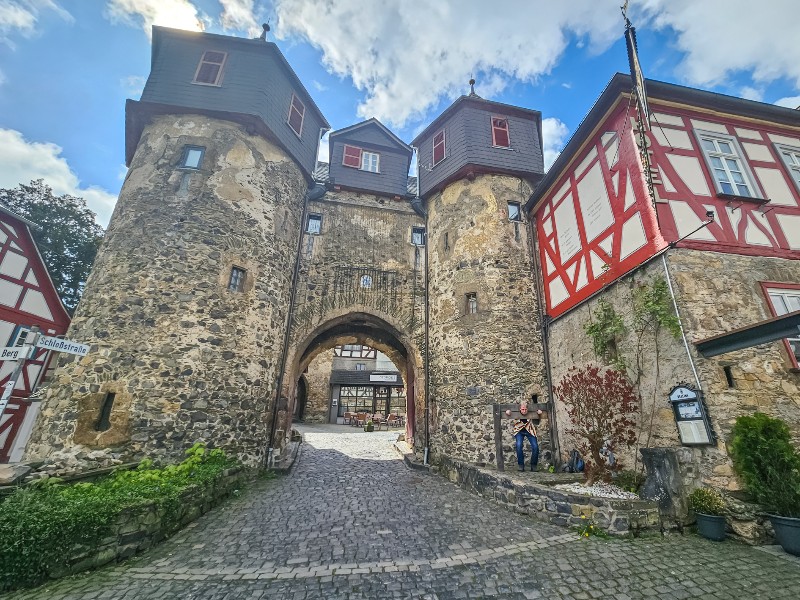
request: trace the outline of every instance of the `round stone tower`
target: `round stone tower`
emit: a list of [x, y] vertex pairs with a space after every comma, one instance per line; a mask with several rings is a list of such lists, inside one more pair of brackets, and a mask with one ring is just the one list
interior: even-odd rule
[[[272, 43], [155, 28], [153, 70], [140, 102], [128, 102], [126, 130], [130, 168], [95, 264], [67, 337], [92, 346], [86, 357], [62, 356], [26, 453], [30, 457], [103, 461], [110, 455], [126, 461], [148, 455], [177, 458], [197, 440], [222, 447], [253, 466], [263, 459], [269, 430], [268, 406], [274, 398], [304, 204], [320, 133], [326, 122]], [[263, 105], [259, 115], [244, 114], [265, 88], [284, 106]], [[252, 81], [253, 65], [269, 75], [266, 81]]]
[[[415, 140], [419, 155], [420, 192], [427, 210], [428, 239], [430, 383], [430, 446], [434, 462], [443, 454], [471, 462], [495, 464], [493, 403], [517, 403], [523, 398], [546, 403], [545, 373], [534, 280], [531, 263], [531, 243], [522, 210], [542, 172], [540, 113], [483, 100], [474, 95], [462, 96]], [[504, 461], [510, 464], [515, 462], [511, 435], [503, 427]]]

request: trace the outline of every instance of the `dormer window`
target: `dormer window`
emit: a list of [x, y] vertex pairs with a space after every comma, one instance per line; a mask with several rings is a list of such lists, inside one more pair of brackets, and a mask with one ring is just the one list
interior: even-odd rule
[[379, 173], [380, 157], [378, 153], [367, 151], [355, 146], [345, 145], [344, 148], [342, 165], [345, 166], [375, 173]]
[[440, 162], [446, 157], [445, 130], [441, 130], [433, 137], [433, 166], [437, 165]]
[[491, 121], [492, 125], [492, 143], [494, 147], [510, 148], [510, 141], [508, 120], [505, 118], [492, 117]]
[[193, 83], [206, 85], [219, 86], [221, 81], [222, 72], [227, 54], [223, 52], [211, 51], [206, 51], [203, 55], [196, 71]]
[[304, 118], [305, 106], [296, 95], [293, 94], [291, 103], [287, 123], [299, 138], [302, 133], [302, 129]]

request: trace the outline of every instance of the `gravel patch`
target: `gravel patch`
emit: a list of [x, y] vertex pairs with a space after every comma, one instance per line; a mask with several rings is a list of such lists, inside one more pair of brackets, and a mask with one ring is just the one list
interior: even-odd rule
[[578, 483], [560, 484], [553, 486], [555, 489], [596, 497], [613, 499], [634, 500], [640, 500], [639, 496], [634, 493], [626, 491], [616, 486], [600, 482], [598, 482], [590, 486]]

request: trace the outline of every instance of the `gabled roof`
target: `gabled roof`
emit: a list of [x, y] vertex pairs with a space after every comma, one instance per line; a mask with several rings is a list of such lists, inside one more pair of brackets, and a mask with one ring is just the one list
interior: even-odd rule
[[18, 220], [28, 226], [37, 229], [42, 229], [41, 226], [31, 221], [12, 211], [6, 207], [2, 204], [0, 204], [0, 212], [1, 212], [13, 218]]
[[[800, 111], [788, 108], [664, 82], [646, 79], [646, 85], [648, 100], [659, 100], [708, 109], [721, 113], [749, 117], [771, 121], [777, 124], [800, 126]], [[629, 74], [616, 73], [611, 79], [571, 137], [557, 159], [537, 186], [525, 206], [526, 211], [532, 211], [557, 179], [582, 145], [604, 118], [622, 94], [629, 93], [633, 87]]]
[[[316, 182], [324, 184], [329, 179], [329, 163], [320, 161], [318, 161], [313, 173], [313, 178]], [[416, 197], [418, 193], [418, 178], [413, 176], [409, 176], [407, 182], [407, 190], [409, 195]]]
[[473, 94], [468, 95], [462, 95], [420, 133], [416, 137], [410, 144], [416, 147], [422, 139], [426, 138], [436, 130], [459, 109], [464, 105], [473, 104], [485, 110], [489, 110], [498, 112], [502, 114], [512, 114], [537, 120], [541, 120], [541, 112], [536, 110], [519, 107], [503, 103], [487, 100]]
[[348, 127], [331, 132], [329, 137], [332, 138], [355, 132], [359, 129], [372, 126], [376, 126], [381, 131], [397, 146], [409, 154], [413, 153], [412, 148], [398, 137], [394, 133], [381, 123], [378, 119], [374, 117], [365, 121], [352, 125]]

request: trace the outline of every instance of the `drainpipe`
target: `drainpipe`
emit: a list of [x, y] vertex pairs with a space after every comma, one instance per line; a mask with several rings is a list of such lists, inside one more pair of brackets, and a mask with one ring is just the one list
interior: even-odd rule
[[553, 391], [552, 372], [549, 354], [549, 325], [544, 307], [545, 298], [540, 273], [540, 267], [536, 250], [538, 246], [538, 237], [536, 233], [536, 219], [535, 214], [529, 221], [530, 240], [529, 250], [533, 275], [537, 294], [537, 310], [539, 317], [545, 372], [547, 395], [550, 402], [549, 414], [551, 439], [554, 464], [558, 470], [561, 466], [560, 440], [559, 439], [556, 418], [555, 400]]
[[666, 252], [661, 255], [668, 287], [678, 321], [682, 339], [687, 353], [688, 359], [696, 381], [698, 391], [702, 391], [702, 388], [699, 376], [692, 356], [690, 350], [680, 314], [676, 300], [666, 258]]
[[[425, 351], [424, 365], [425, 373], [425, 397], [424, 420], [425, 439], [424, 454], [424, 464], [429, 465], [430, 443], [430, 354], [429, 331], [429, 223], [429, 211], [424, 209], [425, 227], [424, 249], [425, 267], [424, 292], [425, 294], [425, 320], [424, 329]], [[418, 149], [414, 147], [417, 157], [417, 195], [419, 198], [420, 175], [421, 171], [420, 162], [420, 155]]]
[[[294, 314], [296, 291], [301, 263], [301, 254], [308, 209], [309, 200], [317, 200], [323, 197], [326, 191], [324, 185], [317, 184], [307, 190], [304, 196], [302, 214], [300, 224], [300, 233], [297, 244], [294, 268], [292, 275], [290, 294], [290, 302], [284, 331], [282, 355], [279, 370], [274, 401], [273, 403], [271, 424], [266, 461], [266, 467], [271, 469], [274, 464], [274, 441], [276, 430], [278, 408], [280, 401], [289, 347], [291, 328]], [[321, 139], [328, 128], [321, 127], [320, 129], [315, 158], [315, 168]]]

